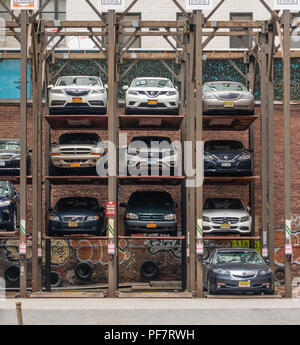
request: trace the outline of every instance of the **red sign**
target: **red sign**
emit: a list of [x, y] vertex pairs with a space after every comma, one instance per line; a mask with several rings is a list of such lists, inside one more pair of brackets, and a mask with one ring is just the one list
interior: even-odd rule
[[106, 215], [109, 216], [116, 216], [116, 202], [106, 202]]

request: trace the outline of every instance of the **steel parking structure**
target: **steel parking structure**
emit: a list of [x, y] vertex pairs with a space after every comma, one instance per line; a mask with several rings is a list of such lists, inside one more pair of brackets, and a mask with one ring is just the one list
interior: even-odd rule
[[[249, 185], [249, 199], [253, 213], [255, 208], [255, 180], [261, 179], [261, 225], [262, 233], [258, 232], [257, 219], [251, 236], [202, 236], [202, 230], [203, 186], [186, 187], [187, 176], [171, 177], [143, 177], [143, 183], [182, 185], [182, 202], [183, 233], [181, 237], [183, 253], [183, 289], [195, 297], [203, 298], [202, 271], [202, 254], [195, 249], [208, 240], [224, 241], [234, 239], [250, 239], [253, 246], [254, 240], [262, 239], [264, 248], [268, 248], [271, 269], [275, 269], [274, 254], [274, 169], [273, 165], [274, 147], [274, 98], [273, 79], [274, 57], [282, 58], [284, 65], [284, 143], [285, 147], [284, 188], [285, 220], [291, 219], [290, 143], [290, 57], [299, 57], [299, 52], [290, 52], [291, 13], [284, 10], [282, 16], [268, 7], [264, 0], [257, 0], [270, 12], [270, 19], [263, 21], [211, 21], [211, 17], [226, 0], [222, 0], [206, 18], [201, 11], [186, 12], [176, 0], [169, 1], [177, 6], [185, 19], [177, 21], [127, 21], [123, 18], [139, 0], [133, 0], [130, 6], [122, 13], [111, 11], [105, 16], [97, 10], [89, 0], [85, 0], [99, 18], [92, 21], [48, 21], [39, 19], [39, 14], [49, 4], [49, 0], [36, 12], [22, 11], [18, 17], [0, 1], [14, 20], [6, 22], [6, 35], [15, 37], [20, 43], [20, 53], [5, 51], [0, 58], [20, 58], [21, 65], [20, 133], [21, 137], [21, 168], [20, 177], [0, 177], [20, 183], [21, 217], [20, 234], [1, 233], [0, 239], [19, 238], [20, 256], [20, 296], [27, 297], [26, 242], [32, 243], [32, 292], [42, 291], [42, 253], [46, 251], [46, 290], [50, 291], [50, 272], [51, 238], [42, 234], [43, 222], [47, 224], [52, 184], [91, 183], [108, 185], [108, 201], [118, 203], [118, 187], [124, 183], [139, 183], [139, 178], [121, 177], [117, 175], [107, 177], [83, 176], [49, 176], [48, 161], [52, 130], [69, 128], [65, 116], [49, 115], [47, 87], [70, 61], [77, 59], [92, 59], [108, 77], [108, 112], [106, 116], [74, 115], [74, 119], [85, 119], [90, 121], [90, 129], [103, 129], [108, 131], [108, 139], [118, 147], [119, 130], [143, 129], [138, 120], [146, 115], [118, 115], [117, 84], [140, 59], [159, 59], [181, 84], [181, 111], [179, 116], [152, 115], [161, 121], [161, 127], [154, 126], [149, 130], [181, 130], [181, 138], [193, 143], [193, 164], [196, 169], [196, 157], [203, 155], [195, 141], [203, 141], [203, 131], [215, 130], [236, 131], [248, 131], [249, 147], [254, 148], [254, 121], [258, 121], [258, 116], [226, 116], [230, 125], [218, 125], [219, 116], [202, 116], [202, 96], [203, 54], [208, 59], [227, 59], [243, 78], [254, 94], [257, 69], [260, 73], [261, 93], [261, 176], [225, 178], [221, 177], [204, 178], [204, 183]], [[106, 237], [82, 237], [92, 239], [103, 239], [114, 248], [114, 255], [110, 255], [108, 266], [108, 297], [122, 297], [118, 290], [118, 240], [126, 237], [118, 235], [118, 215], [107, 217], [113, 229]], [[33, 129], [32, 176], [26, 176], [27, 130], [27, 63], [31, 61], [33, 80]], [[246, 51], [211, 52], [204, 51], [207, 45], [216, 36], [247, 36], [255, 44]], [[157, 53], [129, 52], [131, 45], [141, 36], [162, 36], [169, 44], [172, 51]], [[99, 52], [60, 52], [56, 49], [63, 39], [69, 36], [88, 36], [98, 48]], [[27, 209], [27, 184], [32, 184], [32, 235], [26, 231]], [[291, 298], [291, 255], [285, 255], [285, 297]], [[178, 76], [164, 63], [167, 58], [181, 66], [181, 72]], [[66, 61], [55, 75], [51, 75], [51, 66], [58, 58]], [[118, 67], [125, 59], [133, 61], [123, 75], [118, 74]], [[118, 162], [117, 153], [109, 146], [109, 168]], [[235, 63], [235, 59], [243, 59], [247, 72], [243, 73]], [[46, 173], [43, 177], [42, 143], [45, 147]], [[108, 70], [103, 70], [99, 60], [107, 60]], [[45, 189], [46, 211], [43, 215], [43, 185]], [[43, 90], [45, 94], [45, 115], [43, 111]], [[63, 238], [77, 240], [81, 237], [67, 236]], [[279, 37], [280, 45], [275, 45], [275, 36]], [[238, 27], [240, 31], [222, 31]], [[203, 161], [199, 159], [199, 169], [203, 169]], [[291, 244], [291, 238], [285, 237], [286, 244]], [[45, 139], [41, 136], [45, 125]], [[155, 27], [160, 31], [148, 31]], [[86, 29], [86, 33], [81, 31], [75, 29]]]

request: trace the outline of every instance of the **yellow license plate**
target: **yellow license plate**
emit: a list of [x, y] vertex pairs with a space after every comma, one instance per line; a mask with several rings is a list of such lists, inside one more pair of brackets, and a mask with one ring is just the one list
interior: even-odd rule
[[250, 287], [250, 281], [239, 281], [239, 287], [251, 288]]
[[82, 103], [82, 99], [80, 98], [73, 98], [72, 101], [74, 103]]
[[79, 167], [82, 165], [79, 163], [72, 163], [71, 162], [70, 167]]
[[68, 226], [71, 227], [78, 227], [78, 222], [68, 222]]
[[151, 105], [157, 105], [158, 104], [157, 100], [148, 100], [148, 104]]
[[230, 229], [230, 224], [221, 224], [221, 229]]
[[234, 107], [234, 102], [224, 102], [224, 107], [229, 107], [230, 108]]
[[157, 228], [157, 224], [147, 224], [147, 228]]

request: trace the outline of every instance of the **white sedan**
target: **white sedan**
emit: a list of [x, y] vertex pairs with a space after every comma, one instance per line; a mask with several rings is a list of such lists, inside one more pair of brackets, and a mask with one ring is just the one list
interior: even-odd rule
[[174, 86], [170, 80], [166, 78], [156, 78], [137, 78], [132, 81], [130, 87], [126, 86], [122, 87], [126, 92], [126, 103], [125, 114], [130, 114], [134, 112], [136, 113], [140, 111], [155, 112], [165, 112], [178, 115], [179, 111], [179, 95], [178, 90]]
[[50, 89], [49, 96], [49, 102], [50, 114], [81, 113], [87, 113], [106, 114], [107, 108], [107, 85], [103, 86], [102, 80], [96, 76], [65, 76], [58, 79], [55, 85], [49, 85], [48, 88]]

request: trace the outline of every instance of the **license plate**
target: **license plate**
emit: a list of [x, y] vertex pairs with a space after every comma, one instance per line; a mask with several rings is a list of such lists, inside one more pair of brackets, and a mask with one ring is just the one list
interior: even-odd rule
[[239, 281], [239, 287], [246, 288], [250, 288], [250, 281]]
[[234, 107], [234, 102], [224, 102], [224, 107], [229, 107], [230, 108]]
[[79, 167], [82, 165], [79, 163], [72, 163], [71, 162], [70, 167]]
[[74, 103], [82, 103], [82, 98], [73, 98], [72, 101]]
[[158, 103], [158, 101], [156, 100], [148, 100], [148, 104], [151, 105], [157, 105]]
[[221, 229], [230, 229], [230, 224], [221, 224]]
[[3, 167], [5, 166], [5, 161], [0, 161], [0, 166]]
[[157, 224], [147, 224], [147, 228], [157, 228]]
[[78, 227], [78, 222], [68, 222], [68, 227]]
[[224, 167], [231, 167], [231, 163], [222, 163], [221, 166]]

